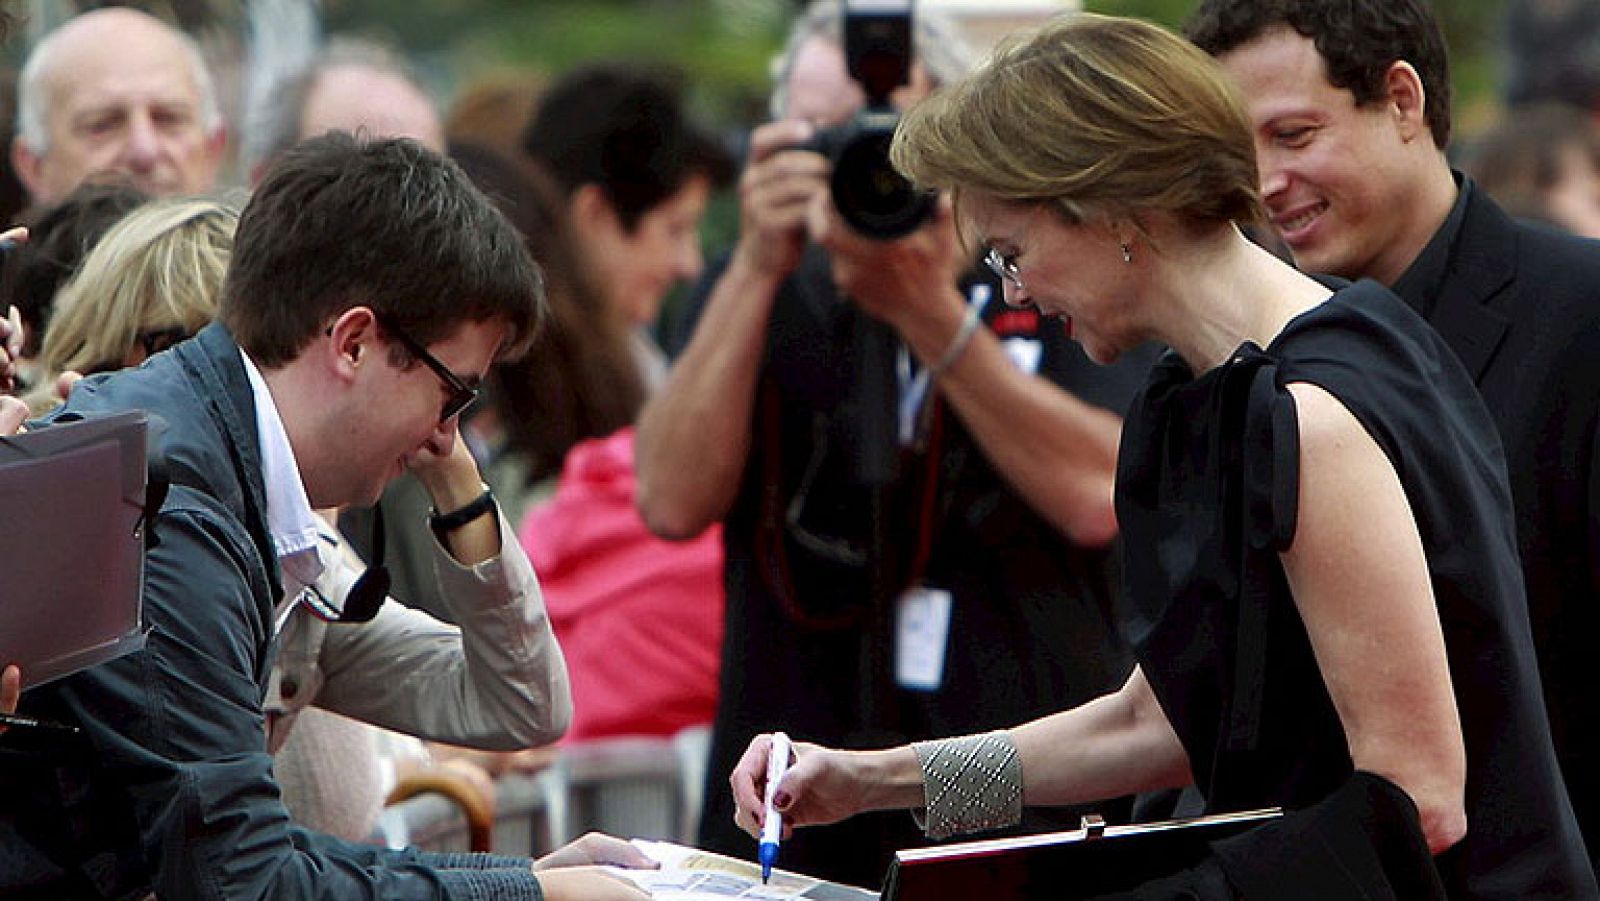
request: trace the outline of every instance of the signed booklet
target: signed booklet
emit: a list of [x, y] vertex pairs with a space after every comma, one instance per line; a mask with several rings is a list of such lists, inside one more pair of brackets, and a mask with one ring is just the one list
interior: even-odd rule
[[720, 901], [731, 898], [764, 899], [775, 901], [786, 899], [806, 899], [810, 901], [878, 901], [878, 893], [774, 869], [769, 884], [762, 884], [759, 864], [672, 843], [635, 839], [634, 843], [663, 866], [658, 870], [611, 870], [649, 890], [654, 898], [669, 901]]

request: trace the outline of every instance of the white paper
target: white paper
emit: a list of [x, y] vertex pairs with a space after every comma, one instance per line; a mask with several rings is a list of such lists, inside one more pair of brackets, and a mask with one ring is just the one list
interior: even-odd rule
[[759, 864], [667, 842], [634, 839], [633, 843], [663, 866], [658, 870], [608, 868], [611, 872], [628, 879], [650, 891], [653, 897], [670, 901], [717, 901], [729, 898], [766, 899], [770, 901], [793, 899], [849, 899], [853, 901], [875, 901], [877, 894], [774, 869], [769, 884], [761, 884]]

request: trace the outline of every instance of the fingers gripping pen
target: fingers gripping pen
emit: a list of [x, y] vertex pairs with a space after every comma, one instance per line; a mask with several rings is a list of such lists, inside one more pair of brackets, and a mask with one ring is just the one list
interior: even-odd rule
[[782, 816], [775, 808], [774, 799], [780, 782], [788, 767], [791, 748], [790, 740], [784, 732], [775, 732], [769, 752], [765, 793], [765, 818], [763, 823], [758, 851], [763, 883], [767, 883], [777, 857], [782, 828]]

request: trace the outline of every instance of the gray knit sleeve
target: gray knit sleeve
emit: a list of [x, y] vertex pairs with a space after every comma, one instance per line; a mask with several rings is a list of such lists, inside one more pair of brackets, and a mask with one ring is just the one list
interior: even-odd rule
[[512, 870], [530, 870], [532, 862], [530, 858], [482, 853], [448, 853], [418, 852], [418, 862], [435, 869], [456, 869], [479, 870], [505, 869]]
[[543, 892], [529, 862], [522, 859], [519, 869], [440, 869], [436, 871], [441, 884], [453, 901], [543, 901]]

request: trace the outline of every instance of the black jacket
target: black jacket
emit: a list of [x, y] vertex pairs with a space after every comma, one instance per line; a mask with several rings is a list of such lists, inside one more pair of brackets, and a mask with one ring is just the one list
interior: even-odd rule
[[1537, 225], [1513, 221], [1468, 179], [1462, 179], [1460, 198], [1448, 221], [1393, 289], [1430, 322], [1457, 354], [1479, 390], [1498, 429], [1505, 450], [1533, 633], [1554, 741], [1570, 798], [1592, 858], [1600, 848], [1600, 707], [1591, 688], [1595, 676], [1585, 660], [1600, 629], [1600, 244]]

